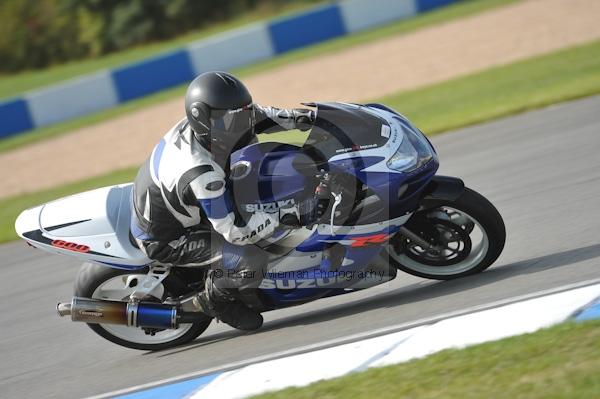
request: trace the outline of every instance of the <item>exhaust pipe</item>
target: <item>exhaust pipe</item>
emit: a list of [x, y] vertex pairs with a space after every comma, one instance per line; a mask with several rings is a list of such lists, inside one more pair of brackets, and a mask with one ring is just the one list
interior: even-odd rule
[[72, 304], [70, 303], [58, 303], [57, 306], [57, 312], [60, 317], [71, 315], [71, 308]]
[[57, 314], [62, 317], [71, 315], [71, 321], [76, 321], [97, 324], [110, 324], [125, 325], [131, 327], [138, 327], [168, 329], [177, 329], [180, 322], [189, 323], [207, 317], [203, 312], [180, 312], [177, 306], [152, 303], [136, 302], [122, 302], [78, 297], [74, 297], [70, 303], [57, 303]]

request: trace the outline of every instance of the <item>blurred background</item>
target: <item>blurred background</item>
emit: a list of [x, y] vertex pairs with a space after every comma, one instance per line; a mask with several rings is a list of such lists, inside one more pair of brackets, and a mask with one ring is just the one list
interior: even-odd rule
[[[79, 397], [98, 394], [243, 359], [234, 356], [240, 350], [247, 358], [438, 315], [522, 295], [599, 278], [598, 270], [600, 213], [596, 212], [600, 174], [599, 142], [600, 46], [600, 0], [170, 0], [1, 0], [0, 5], [0, 245], [0, 262], [4, 272], [0, 290], [1, 330], [0, 397]], [[437, 284], [404, 275], [378, 290], [361, 293], [352, 304], [332, 298], [316, 305], [268, 315], [265, 332], [240, 337], [217, 326], [195, 345], [168, 353], [136, 354], [97, 339], [88, 332], [54, 316], [53, 301], [69, 296], [78, 262], [28, 250], [15, 234], [14, 221], [23, 209], [74, 193], [131, 180], [160, 137], [184, 116], [183, 97], [187, 84], [199, 73], [216, 69], [232, 71], [248, 85], [256, 102], [276, 106], [297, 106], [304, 101], [380, 102], [399, 110], [429, 136], [440, 154], [441, 173], [459, 176], [496, 205], [506, 221], [508, 236], [505, 252], [491, 271], [459, 281]], [[540, 372], [513, 391], [488, 383], [500, 370], [490, 364], [491, 375], [483, 373], [478, 361], [459, 387], [492, 389], [480, 397], [526, 397], [540, 387], [547, 387], [547, 396], [598, 397], [598, 379], [590, 377], [580, 386], [596, 388], [595, 395], [583, 390], [573, 396], [560, 390], [576, 379], [564, 378], [565, 364], [584, 365], [594, 377], [600, 357], [576, 331], [573, 336], [547, 338], [548, 345], [526, 356], [538, 355], [537, 365], [552, 365], [554, 371]], [[564, 347], [555, 342], [579, 344], [575, 361], [566, 350], [550, 358], [543, 354]], [[270, 140], [301, 143], [304, 137], [299, 131], [269, 136]], [[523, 381], [521, 368], [507, 366], [505, 382]], [[437, 389], [438, 369], [422, 386]]]
[[5, 74], [44, 68], [70, 61], [92, 58], [148, 43], [154, 43], [188, 34], [187, 39], [193, 39], [191, 32], [197, 32], [208, 27], [234, 19], [244, 15], [246, 19], [265, 18], [283, 12], [310, 6], [320, 0], [229, 0], [216, 2], [208, 0], [133, 0], [124, 2], [116, 0], [7, 0], [0, 3], [0, 59], [0, 72]]

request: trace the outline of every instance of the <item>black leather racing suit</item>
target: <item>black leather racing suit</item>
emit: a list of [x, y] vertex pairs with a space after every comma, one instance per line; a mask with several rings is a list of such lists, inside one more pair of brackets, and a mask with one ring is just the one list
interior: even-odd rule
[[[271, 235], [279, 224], [279, 215], [257, 212], [244, 222], [237, 214], [225, 169], [216, 162], [212, 154], [195, 139], [194, 134], [184, 119], [169, 131], [156, 146], [139, 171], [134, 184], [134, 209], [131, 222], [131, 231], [143, 250], [150, 258], [167, 264], [193, 266], [211, 265], [223, 277], [215, 280], [214, 284], [220, 291], [234, 293], [242, 289], [259, 287], [267, 261], [267, 255], [253, 243]], [[288, 110], [262, 106], [255, 104], [255, 133], [268, 133], [294, 129], [307, 130], [312, 126], [314, 114], [313, 110], [299, 109]]]

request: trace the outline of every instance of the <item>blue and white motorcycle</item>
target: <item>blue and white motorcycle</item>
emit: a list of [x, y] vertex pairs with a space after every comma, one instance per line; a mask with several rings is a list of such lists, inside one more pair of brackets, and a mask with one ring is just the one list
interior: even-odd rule
[[[498, 258], [505, 244], [505, 227], [501, 216], [493, 205], [481, 195], [466, 187], [459, 178], [436, 176], [438, 157], [429, 140], [402, 115], [380, 104], [317, 103], [317, 119], [302, 147], [271, 142], [253, 144], [233, 154], [231, 162], [231, 177], [235, 201], [242, 215], [254, 212], [274, 212], [312, 197], [319, 205], [319, 219], [314, 225], [298, 229], [280, 230], [270, 238], [258, 244], [270, 253], [270, 263], [259, 288], [244, 300], [248, 305], [262, 312], [297, 305], [378, 285], [394, 279], [398, 270], [429, 279], [452, 279], [484, 271]], [[70, 315], [72, 320], [86, 322], [96, 333], [113, 342], [131, 348], [146, 350], [158, 350], [189, 342], [205, 331], [212, 320], [200, 311], [195, 299], [207, 272], [206, 267], [185, 267], [161, 264], [151, 261], [139, 250], [129, 231], [132, 184], [123, 184], [99, 189], [67, 197], [24, 211], [15, 222], [18, 234], [32, 246], [51, 252], [80, 258], [84, 263], [75, 282], [75, 296], [70, 303], [59, 303], [57, 309], [61, 316]]]

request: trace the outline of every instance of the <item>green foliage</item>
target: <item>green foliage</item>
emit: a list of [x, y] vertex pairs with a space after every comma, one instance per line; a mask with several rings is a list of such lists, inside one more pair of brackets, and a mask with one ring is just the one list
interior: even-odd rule
[[84, 49], [77, 44], [78, 29], [76, 25], [72, 23], [74, 13], [64, 3], [58, 0], [5, 0], [0, 3], [0, 60], [0, 70], [13, 71], [24, 67], [37, 68], [46, 66], [50, 60], [63, 60], [84, 55]]
[[0, 3], [0, 60], [0, 72], [13, 72], [25, 69], [40, 68], [74, 59], [93, 57], [131, 47], [140, 44], [163, 40], [225, 20], [258, 7], [268, 7], [279, 8], [292, 0], [226, 0], [217, 2], [210, 0], [130, 0], [126, 1], [112, 0], [5, 0]]

